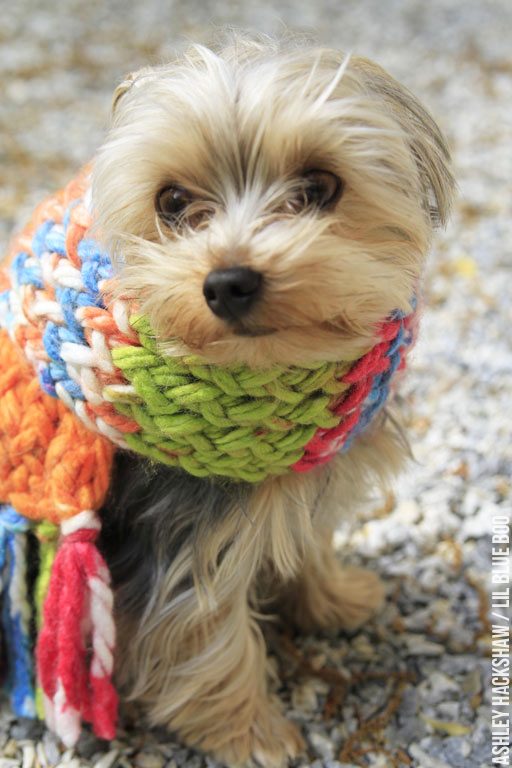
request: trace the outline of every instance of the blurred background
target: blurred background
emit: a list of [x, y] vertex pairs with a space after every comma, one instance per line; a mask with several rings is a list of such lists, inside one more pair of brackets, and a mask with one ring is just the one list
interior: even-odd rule
[[[127, 73], [144, 64], [162, 62], [189, 41], [209, 41], [216, 27], [228, 24], [275, 34], [286, 27], [311, 33], [326, 44], [374, 58], [417, 93], [435, 113], [454, 145], [459, 181], [467, 202], [490, 202], [482, 184], [488, 179], [493, 179], [493, 196], [499, 197], [499, 186], [510, 181], [510, 159], [499, 155], [510, 112], [510, 34], [512, 13], [508, 0], [471, 0], [462, 4], [446, 0], [429, 2], [390, 0], [296, 0], [281, 3], [228, 0], [96, 0], [19, 0], [15, 3], [2, 3], [0, 38], [0, 68], [3, 93], [0, 106], [0, 211], [3, 238], [11, 224], [19, 219], [21, 209], [38, 200], [43, 187], [49, 190], [65, 181], [71, 171], [90, 158], [101, 141], [108, 123], [111, 94], [116, 83]], [[469, 186], [465, 184], [473, 170], [478, 168]]]
[[[0, 243], [2, 250], [13, 227], [21, 225], [44, 194], [64, 184], [83, 163], [90, 160], [106, 132], [113, 89], [125, 74], [147, 63], [160, 63], [190, 41], [208, 42], [217, 27], [228, 24], [275, 34], [286, 27], [314, 35], [325, 44], [374, 58], [418, 95], [434, 115], [451, 143], [459, 193], [452, 221], [436, 242], [427, 275], [427, 309], [405, 392], [416, 462], [392, 495], [364, 515], [350, 541], [350, 559], [379, 571], [388, 584], [388, 605], [380, 618], [353, 636], [313, 637], [282, 644], [275, 655], [283, 680], [280, 693], [289, 715], [302, 725], [308, 741], [308, 754], [295, 765], [329, 768], [356, 766], [438, 768], [485, 768], [490, 765], [489, 704], [489, 633], [488, 603], [491, 515], [510, 514], [512, 455], [511, 255], [512, 251], [512, 60], [511, 55], [512, 5], [509, 0], [407, 0], [297, 0], [279, 3], [232, 0], [20, 0], [0, 3]], [[63, 753], [51, 735], [26, 723], [15, 722], [5, 706], [0, 711], [0, 766], [7, 768], [55, 765], [155, 768], [216, 765], [162, 735], [130, 728], [109, 746], [85, 735], [76, 753]]]

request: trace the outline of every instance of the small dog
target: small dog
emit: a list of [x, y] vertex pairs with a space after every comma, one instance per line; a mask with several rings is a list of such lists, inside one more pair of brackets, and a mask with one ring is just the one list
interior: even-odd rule
[[[407, 311], [418, 286], [434, 227], [447, 219], [453, 188], [447, 145], [433, 119], [410, 93], [371, 61], [291, 40], [271, 41], [237, 34], [215, 51], [197, 45], [170, 65], [144, 69], [130, 76], [115, 92], [112, 129], [94, 164], [92, 193], [99, 237], [114, 256], [120, 293], [137, 298], [168, 354], [196, 353], [215, 364], [243, 363], [252, 367], [354, 359], [373, 337], [375, 324], [397, 309]], [[105, 514], [102, 546], [113, 574], [121, 657], [116, 675], [127, 697], [142, 703], [150, 723], [168, 726], [189, 744], [202, 748], [227, 764], [281, 765], [301, 751], [304, 742], [296, 726], [284, 718], [268, 690], [269, 674], [261, 619], [277, 611], [300, 629], [357, 628], [377, 610], [383, 599], [383, 588], [374, 573], [339, 566], [332, 544], [333, 532], [346, 513], [402, 466], [407, 451], [393, 421], [381, 415], [347, 452], [308, 474], [285, 475], [256, 485], [201, 479], [120, 452]]]

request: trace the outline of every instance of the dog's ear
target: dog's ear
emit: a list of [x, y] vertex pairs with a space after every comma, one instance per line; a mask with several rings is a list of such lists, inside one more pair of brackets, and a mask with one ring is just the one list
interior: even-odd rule
[[350, 66], [358, 73], [366, 90], [384, 101], [407, 136], [411, 150], [418, 167], [424, 195], [424, 204], [429, 213], [433, 226], [444, 225], [448, 218], [455, 188], [455, 183], [450, 167], [451, 163], [450, 152], [446, 141], [440, 129], [432, 117], [409, 90], [400, 84], [383, 69], [367, 59], [360, 57], [351, 57]]
[[138, 87], [155, 73], [152, 67], [147, 66], [128, 74], [124, 79], [116, 88], [113, 95], [111, 108], [112, 112], [112, 116], [114, 116], [119, 103], [124, 96], [128, 92], [134, 87]]

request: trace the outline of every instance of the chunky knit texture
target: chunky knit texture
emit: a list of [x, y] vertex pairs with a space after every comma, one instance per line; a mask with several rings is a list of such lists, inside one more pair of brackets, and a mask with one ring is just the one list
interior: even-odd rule
[[[253, 370], [244, 365], [214, 366], [195, 356], [176, 358], [161, 354], [147, 318], [137, 315], [128, 301], [112, 298], [112, 267], [109, 257], [88, 234], [92, 222], [88, 202], [89, 178], [87, 168], [76, 180], [37, 209], [30, 225], [15, 239], [9, 267], [0, 275], [0, 503], [0, 584], [4, 597], [3, 624], [11, 671], [9, 678], [13, 707], [18, 714], [31, 714], [35, 710], [30, 630], [32, 592], [39, 631], [37, 647], [38, 711], [43, 701], [47, 720], [68, 745], [78, 738], [81, 718], [91, 722], [97, 735], [110, 739], [115, 733], [116, 697], [111, 681], [115, 640], [108, 570], [95, 546], [100, 524], [97, 515], [109, 486], [113, 454], [117, 448], [129, 449], [202, 478], [206, 476], [253, 483], [288, 472], [305, 472], [324, 463], [348, 447], [386, 402], [395, 371], [403, 366], [414, 335], [415, 314], [393, 313], [376, 328], [374, 344], [358, 360]], [[27, 589], [26, 551], [29, 544], [39, 550], [39, 574], [32, 589]]]

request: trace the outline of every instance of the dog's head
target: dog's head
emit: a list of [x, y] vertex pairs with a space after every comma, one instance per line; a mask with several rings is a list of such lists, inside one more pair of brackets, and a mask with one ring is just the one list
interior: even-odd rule
[[134, 296], [149, 316], [162, 346], [177, 354], [190, 350], [218, 363], [243, 362], [253, 366], [350, 359], [369, 345], [377, 323], [396, 308], [407, 312], [418, 282], [433, 227], [447, 218], [453, 185], [446, 144], [436, 124], [414, 97], [380, 68], [368, 61], [328, 50], [291, 43], [266, 42], [240, 37], [216, 52], [196, 45], [182, 58], [166, 66], [143, 69], [118, 87], [115, 95], [113, 127], [94, 164], [93, 195], [99, 235], [114, 256], [120, 293]]

